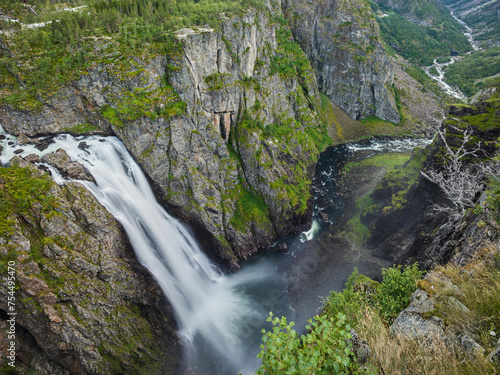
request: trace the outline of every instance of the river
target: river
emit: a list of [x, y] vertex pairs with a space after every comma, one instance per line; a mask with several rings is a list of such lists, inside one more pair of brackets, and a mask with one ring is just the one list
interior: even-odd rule
[[[437, 82], [444, 91], [449, 95], [455, 98], [462, 100], [467, 100], [467, 96], [460, 91], [457, 87], [452, 87], [446, 82], [445, 77], [446, 68], [461, 58], [457, 56], [450, 56], [450, 61], [444, 63], [440, 63], [436, 60], [439, 60], [434, 58], [433, 65], [423, 68], [427, 75]], [[479, 50], [479, 45], [474, 39], [473, 34], [473, 30], [465, 22], [461, 20], [452, 13], [451, 14], [454, 19], [465, 28], [464, 34], [474, 50], [477, 51]], [[437, 69], [438, 75], [434, 75], [429, 71], [433, 68]]]
[[[7, 134], [0, 129], [1, 161], [4, 165], [16, 154], [23, 157], [33, 153], [42, 156], [59, 148], [65, 149], [72, 159], [81, 163], [93, 176], [96, 183], [82, 182], [123, 226], [139, 260], [155, 277], [174, 309], [179, 327], [179, 335], [186, 346], [186, 365], [191, 373], [198, 375], [221, 375], [252, 374], [259, 365], [257, 358], [263, 327], [267, 327], [265, 320], [271, 310], [277, 316], [283, 315], [296, 322], [299, 330], [321, 305], [321, 296], [327, 296], [330, 290], [340, 290], [354, 267], [359, 266], [361, 271], [369, 276], [380, 274], [380, 269], [388, 264], [374, 258], [369, 253], [351, 258], [339, 244], [328, 242], [329, 230], [342, 213], [344, 203], [336, 184], [339, 172], [348, 157], [359, 152], [402, 152], [427, 144], [429, 140], [403, 139], [380, 139], [333, 147], [322, 154], [318, 163], [314, 180], [314, 207], [311, 230], [276, 241], [286, 243], [287, 251], [263, 251], [243, 264], [241, 271], [235, 274], [224, 274], [210, 262], [191, 235], [189, 229], [172, 217], [158, 204], [143, 172], [117, 137], [84, 136], [76, 137], [64, 134], [47, 138], [48, 147], [41, 151], [33, 145], [18, 145], [16, 137]], [[51, 167], [55, 181], [63, 185], [67, 180]]]

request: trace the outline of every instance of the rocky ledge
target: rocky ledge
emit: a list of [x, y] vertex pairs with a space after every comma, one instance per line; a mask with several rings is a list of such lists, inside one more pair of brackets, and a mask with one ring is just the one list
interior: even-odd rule
[[[487, 297], [496, 293], [498, 288], [494, 281], [498, 272], [498, 264], [494, 261], [494, 257], [498, 257], [498, 245], [489, 244], [487, 248], [476, 248], [475, 259], [461, 267], [455, 267], [451, 264], [432, 271], [419, 283], [419, 287], [413, 295], [409, 306], [400, 313], [390, 328], [391, 333], [402, 340], [413, 340], [431, 352], [437, 353], [444, 351], [455, 352], [457, 356], [464, 355], [466, 360], [472, 360], [487, 363], [488, 361], [500, 368], [500, 333], [496, 324], [495, 316], [482, 316], [495, 309], [492, 305], [491, 310], [480, 305], [491, 304]], [[484, 297], [485, 301], [477, 300], [473, 294]], [[461, 286], [455, 284], [452, 279]]]

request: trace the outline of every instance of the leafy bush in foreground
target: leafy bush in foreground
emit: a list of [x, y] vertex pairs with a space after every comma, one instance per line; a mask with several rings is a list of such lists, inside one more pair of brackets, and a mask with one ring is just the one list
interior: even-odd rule
[[343, 292], [332, 292], [326, 301], [322, 314], [311, 320], [306, 328], [310, 332], [305, 335], [300, 336], [293, 328], [294, 322], [288, 323], [284, 316], [280, 319], [270, 314], [268, 320], [273, 326], [270, 331], [263, 330], [264, 335], [262, 349], [258, 356], [264, 362], [256, 374], [347, 374], [372, 373], [370, 366], [361, 366], [357, 361], [351, 341], [351, 327], [357, 328], [358, 324], [362, 322], [364, 311], [368, 309], [375, 312], [378, 316], [377, 321], [382, 320], [390, 324], [403, 309], [407, 306], [416, 287], [417, 280], [422, 277], [423, 272], [418, 270], [418, 263], [413, 265], [404, 267], [399, 266], [382, 270], [383, 280], [381, 284], [359, 274], [356, 268], [349, 278]]
[[387, 322], [392, 322], [405, 307], [409, 304], [411, 297], [417, 286], [417, 280], [421, 278], [424, 272], [418, 270], [418, 264], [417, 263], [403, 268], [400, 266], [386, 269], [382, 269], [383, 281], [374, 299], [378, 302], [380, 310], [380, 314]]
[[346, 320], [346, 316], [339, 313], [335, 319], [326, 315], [316, 316], [314, 320], [310, 320], [307, 328], [310, 332], [306, 335], [299, 336], [293, 328], [294, 322], [288, 323], [285, 317], [275, 319], [271, 313], [268, 319], [273, 325], [272, 330], [268, 332], [264, 331], [262, 350], [258, 357], [263, 360], [263, 365], [258, 369], [257, 374], [295, 374], [299, 375], [314, 374], [350, 374], [359, 370], [359, 366], [356, 361], [352, 349], [350, 327]]

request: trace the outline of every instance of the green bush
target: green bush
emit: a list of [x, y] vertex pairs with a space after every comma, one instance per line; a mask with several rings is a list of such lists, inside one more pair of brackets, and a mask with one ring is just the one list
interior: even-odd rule
[[432, 66], [434, 67], [430, 68], [429, 73], [434, 76], [439, 76], [439, 73], [436, 67]]
[[356, 328], [359, 317], [359, 313], [365, 305], [371, 305], [377, 309], [380, 316], [386, 321], [389, 325], [408, 304], [414, 291], [416, 290], [417, 281], [422, 277], [423, 272], [418, 270], [418, 262], [412, 265], [404, 267], [398, 266], [382, 270], [383, 282], [380, 284], [362, 275], [360, 276], [356, 267], [348, 280], [345, 289], [341, 292], [332, 292], [325, 302], [323, 313], [331, 317], [335, 316], [341, 312], [346, 314], [351, 325]]
[[323, 313], [330, 317], [336, 316], [340, 313], [346, 314], [349, 321], [356, 329], [356, 318], [357, 314], [360, 310], [362, 305], [367, 302], [364, 293], [360, 293], [359, 290], [355, 290], [355, 283], [359, 276], [360, 275], [356, 267], [348, 280], [346, 286], [342, 292], [338, 292], [332, 291], [329, 297], [325, 300], [325, 304], [323, 308]]
[[383, 281], [378, 290], [375, 299], [379, 306], [381, 316], [390, 324], [397, 316], [410, 302], [411, 296], [416, 289], [418, 279], [422, 278], [423, 272], [418, 270], [418, 262], [403, 268], [399, 266], [382, 270]]
[[263, 330], [264, 335], [262, 339], [261, 351], [258, 356], [264, 362], [255, 374], [287, 374], [291, 375], [320, 374], [346, 374], [359, 373], [359, 368], [352, 350], [350, 327], [344, 314], [339, 313], [335, 319], [325, 315], [317, 316], [306, 327], [310, 332], [306, 335], [299, 336], [293, 328], [294, 322], [288, 324], [285, 317], [279, 318], [273, 318], [272, 312], [267, 320], [273, 324], [272, 331]]

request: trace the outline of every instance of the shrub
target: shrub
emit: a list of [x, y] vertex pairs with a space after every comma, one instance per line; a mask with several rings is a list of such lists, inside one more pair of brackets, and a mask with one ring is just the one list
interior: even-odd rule
[[392, 323], [399, 313], [407, 306], [411, 299], [411, 296], [416, 289], [417, 285], [417, 280], [422, 277], [423, 272], [418, 270], [418, 263], [403, 268], [399, 266], [382, 270], [383, 281], [378, 290], [375, 299], [379, 306], [381, 315], [387, 323]]
[[272, 331], [264, 331], [262, 350], [258, 356], [264, 362], [255, 374], [298, 374], [302, 375], [309, 374], [350, 374], [360, 370], [352, 350], [350, 326], [346, 323], [346, 315], [339, 313], [335, 319], [325, 315], [317, 316], [305, 328], [311, 331], [306, 335], [299, 336], [293, 328], [294, 322], [288, 324], [286, 318], [273, 318], [272, 312], [267, 320], [273, 324]]
[[359, 276], [360, 275], [356, 267], [347, 282], [345, 289], [341, 292], [332, 291], [326, 301], [323, 309], [323, 313], [330, 317], [337, 316], [340, 312], [345, 313], [352, 324], [356, 324], [356, 316], [362, 305], [366, 302], [364, 294], [357, 291], [354, 288], [355, 283]]

